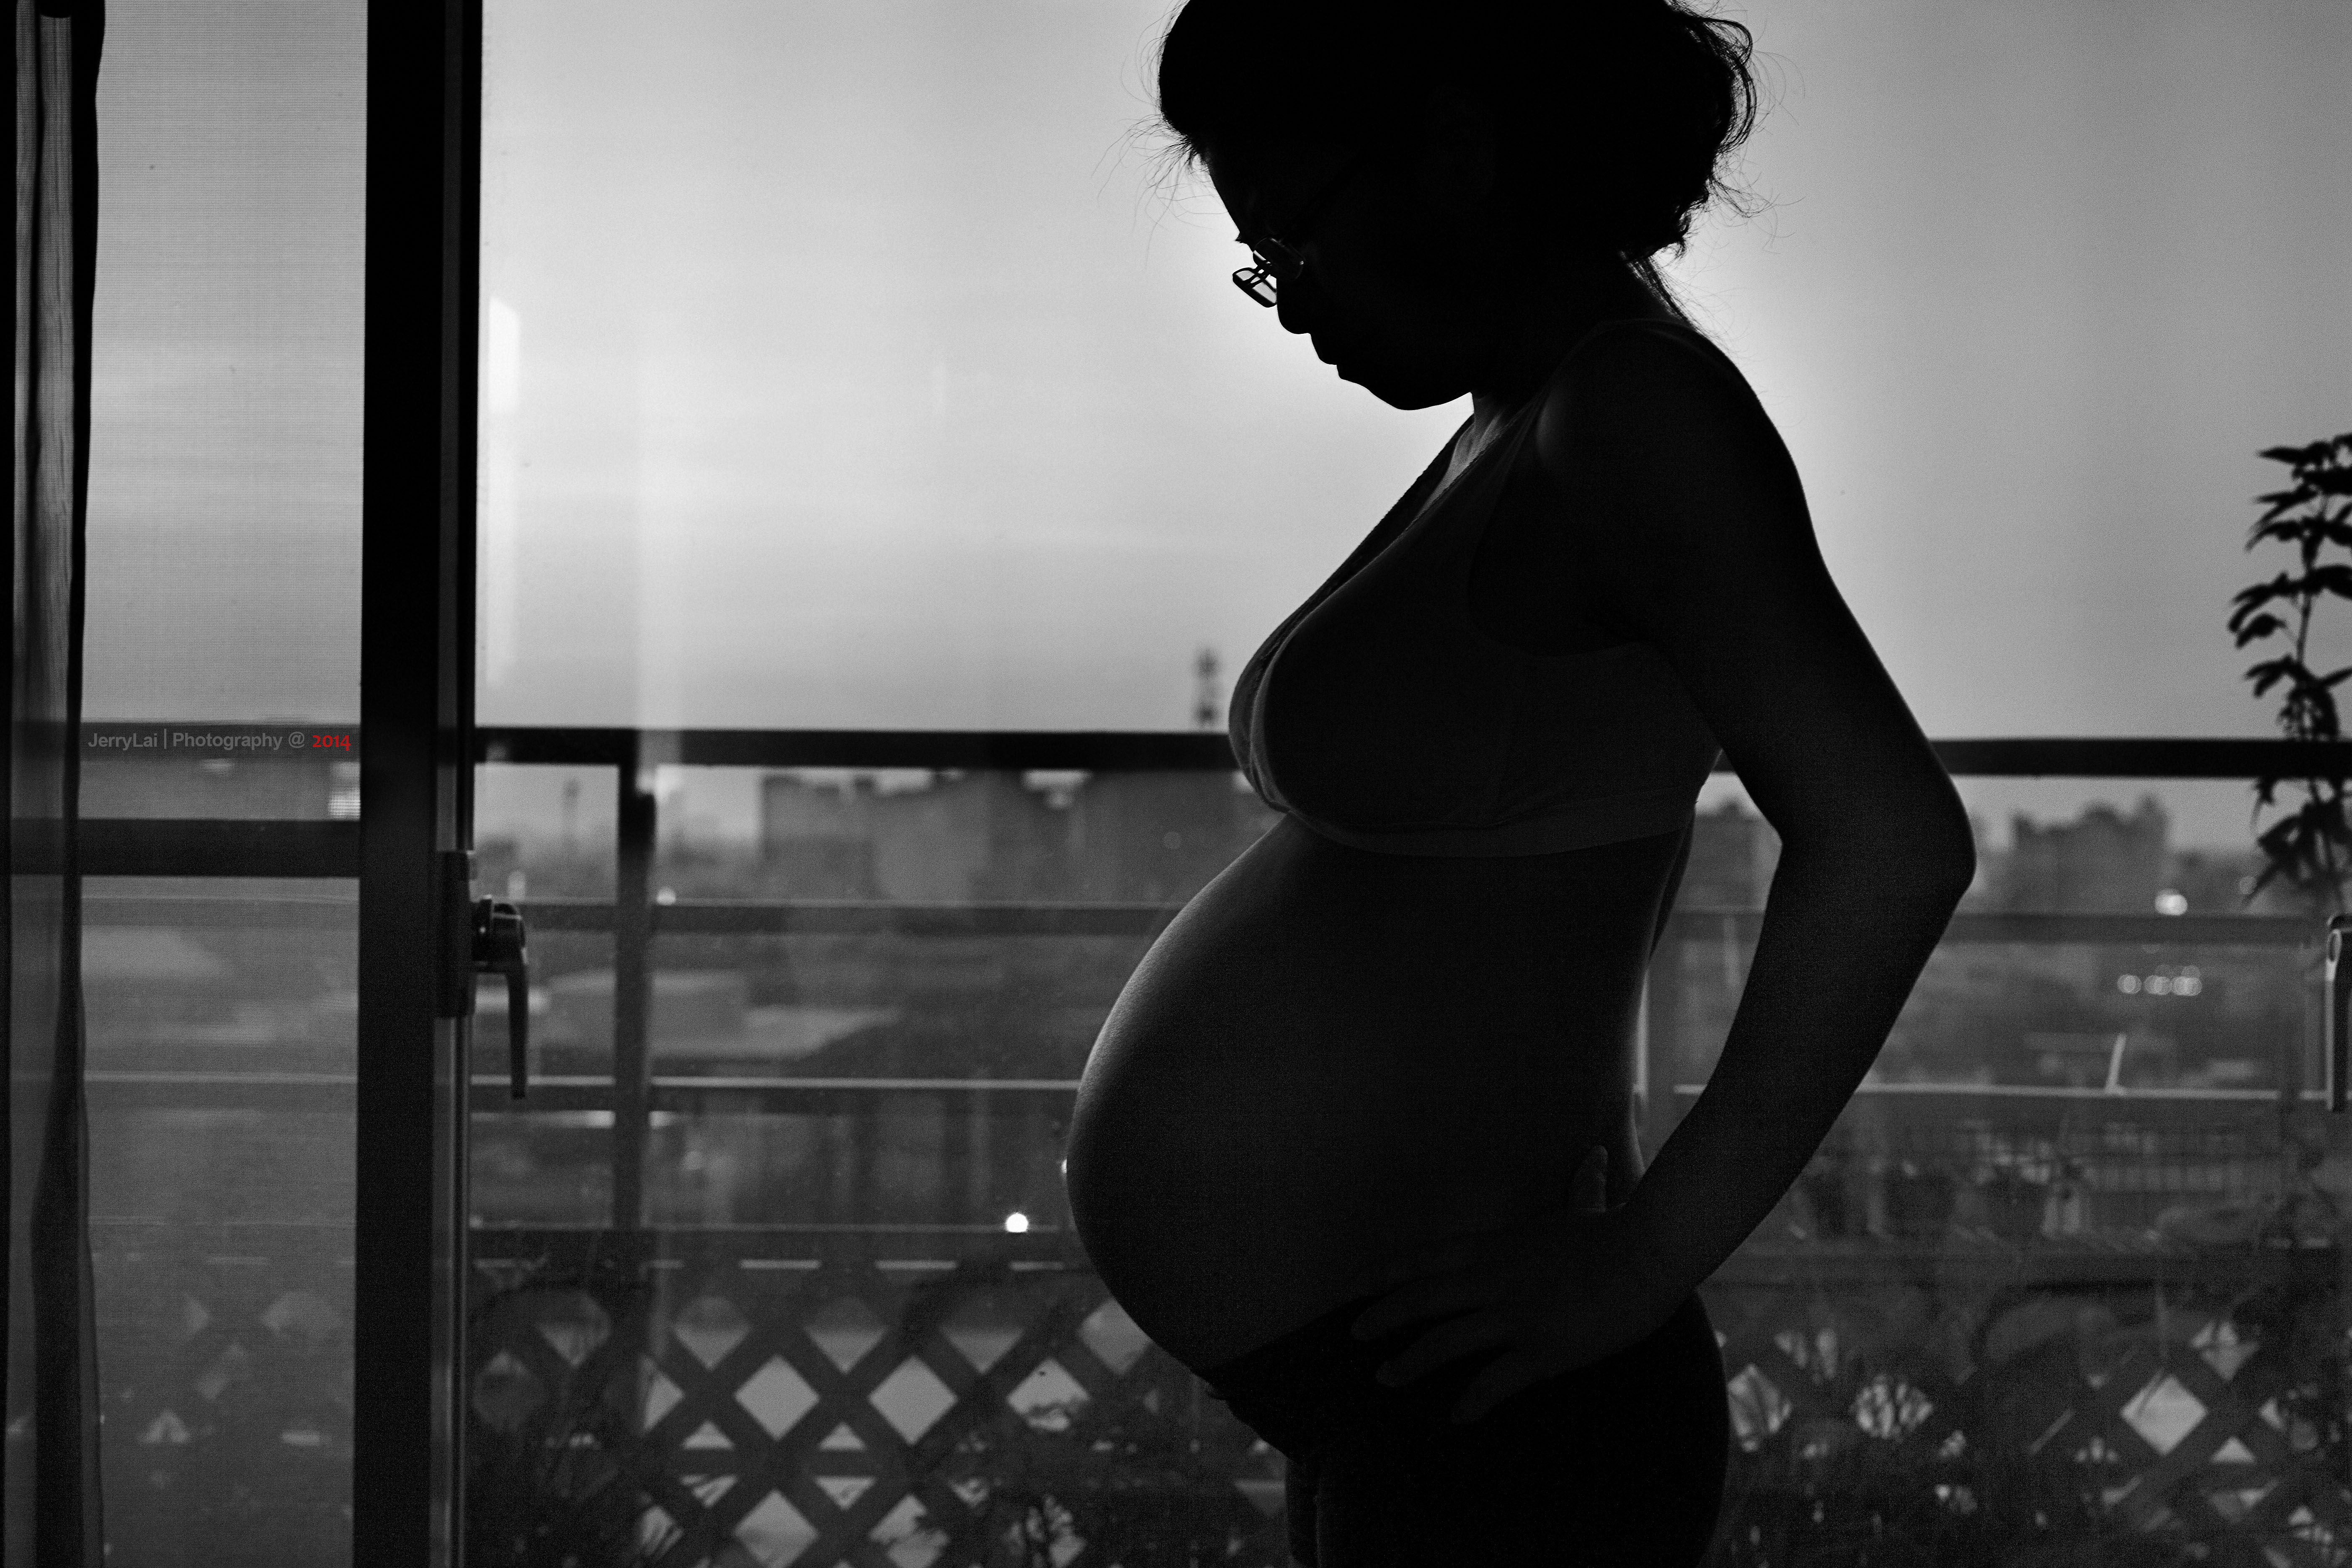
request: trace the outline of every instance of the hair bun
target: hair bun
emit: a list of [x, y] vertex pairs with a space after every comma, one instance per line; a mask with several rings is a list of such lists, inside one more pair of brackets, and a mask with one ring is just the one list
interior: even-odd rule
[[1369, 132], [1408, 120], [1436, 85], [1449, 80], [1495, 114], [1506, 134], [1505, 191], [1530, 246], [1600, 247], [1639, 259], [1685, 243], [1694, 216], [1727, 188], [1720, 174], [1728, 155], [1751, 132], [1758, 108], [1750, 32], [1739, 23], [1700, 14], [1677, 0], [1187, 0], [1163, 34], [1157, 70], [1160, 118], [1189, 158], [1273, 139]]

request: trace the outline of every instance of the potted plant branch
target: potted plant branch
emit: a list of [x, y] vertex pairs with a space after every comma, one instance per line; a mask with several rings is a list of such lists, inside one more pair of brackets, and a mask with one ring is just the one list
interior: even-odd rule
[[1088, 1559], [1131, 1568], [1185, 1568], [1228, 1562], [1279, 1530], [1235, 1483], [1237, 1476], [1261, 1469], [1250, 1452], [1255, 1436], [1215, 1406], [1205, 1421], [1197, 1394], [1190, 1418], [1165, 1402], [1118, 1401], [1103, 1409], [1088, 1400], [1031, 1407], [1022, 1417], [1000, 1417], [977, 1427], [961, 1442], [952, 1466], [961, 1475], [985, 1479], [985, 1491], [972, 1521], [961, 1530], [967, 1542], [983, 1546], [988, 1568], [1058, 1568], [1079, 1541], [1086, 1543]]
[[[2257, 498], [2266, 509], [2249, 531], [2248, 550], [2269, 541], [2291, 546], [2297, 566], [2238, 592], [2228, 622], [2238, 647], [2282, 637], [2287, 646], [2247, 668], [2257, 698], [2284, 688], [2276, 721], [2289, 740], [2333, 742], [2343, 738], [2335, 688], [2352, 675], [2352, 664], [2323, 672], [2312, 667], [2310, 639], [2315, 613], [2324, 597], [2352, 599], [2352, 560], [2323, 560], [2332, 551], [2352, 556], [2352, 432], [2303, 446], [2266, 448], [2261, 456], [2289, 466], [2291, 485]], [[2277, 794], [2284, 785], [2300, 794], [2300, 803], [2266, 827], [2258, 827], [2256, 842], [2264, 862], [2247, 894], [2248, 902], [2274, 880], [2293, 889], [2317, 913], [2344, 912], [2344, 884], [2352, 868], [2352, 819], [2347, 819], [2347, 784], [2343, 774], [2298, 778], [2267, 773], [2256, 780], [2253, 816], [2282, 808]]]
[[[466, 1561], [489, 1568], [651, 1568], [679, 1537], [676, 1525], [648, 1530], [646, 1500], [619, 1458], [633, 1448], [641, 1429], [634, 1357], [592, 1353], [546, 1388], [518, 1379], [478, 1379], [468, 1399]], [[586, 1294], [594, 1277], [583, 1274], [537, 1277], [491, 1294], [475, 1309], [473, 1333], [496, 1343], [498, 1331], [534, 1332], [534, 1304]], [[641, 1300], [645, 1288], [633, 1284], [627, 1293]]]

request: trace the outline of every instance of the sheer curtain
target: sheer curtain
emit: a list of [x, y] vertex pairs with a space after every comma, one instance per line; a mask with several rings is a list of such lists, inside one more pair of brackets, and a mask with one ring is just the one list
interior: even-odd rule
[[14, 530], [10, 573], [15, 622], [8, 663], [10, 897], [5, 907], [7, 1051], [5, 1178], [7, 1195], [5, 1530], [6, 1568], [81, 1568], [102, 1561], [92, 1282], [88, 1232], [88, 1133], [82, 1090], [83, 1016], [79, 967], [80, 871], [76, 828], [91, 327], [96, 232], [95, 89], [104, 24], [103, 0], [16, 0], [15, 92], [16, 247], [9, 309], [15, 355], [11, 470]]

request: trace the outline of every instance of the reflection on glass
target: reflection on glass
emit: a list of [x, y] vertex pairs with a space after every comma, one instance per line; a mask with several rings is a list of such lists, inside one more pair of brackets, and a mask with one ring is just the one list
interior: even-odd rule
[[477, 879], [485, 893], [520, 903], [534, 899], [611, 899], [614, 884], [616, 783], [612, 768], [488, 763], [475, 769]]
[[612, 1213], [612, 1111], [606, 1110], [507, 1111], [477, 1110], [471, 1122], [469, 1198], [477, 1225], [598, 1226], [609, 1224]]
[[343, 1560], [349, 1550], [357, 886], [338, 880], [90, 879], [85, 891], [92, 1243], [105, 1423], [102, 1448], [110, 1548], [114, 1562], [166, 1564], [234, 1561], [269, 1568]]

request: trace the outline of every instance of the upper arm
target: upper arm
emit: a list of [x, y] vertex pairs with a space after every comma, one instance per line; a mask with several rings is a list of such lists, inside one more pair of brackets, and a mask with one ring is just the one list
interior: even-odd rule
[[1675, 668], [1761, 811], [1788, 845], [1903, 847], [1906, 863], [1958, 873], [1973, 862], [1971, 834], [1949, 781], [1832, 581], [1819, 551], [1796, 468], [1772, 424], [1744, 383], [1700, 348], [1662, 331], [1607, 329], [1590, 339], [1550, 387], [1535, 432], [1542, 470], [1631, 624]]

